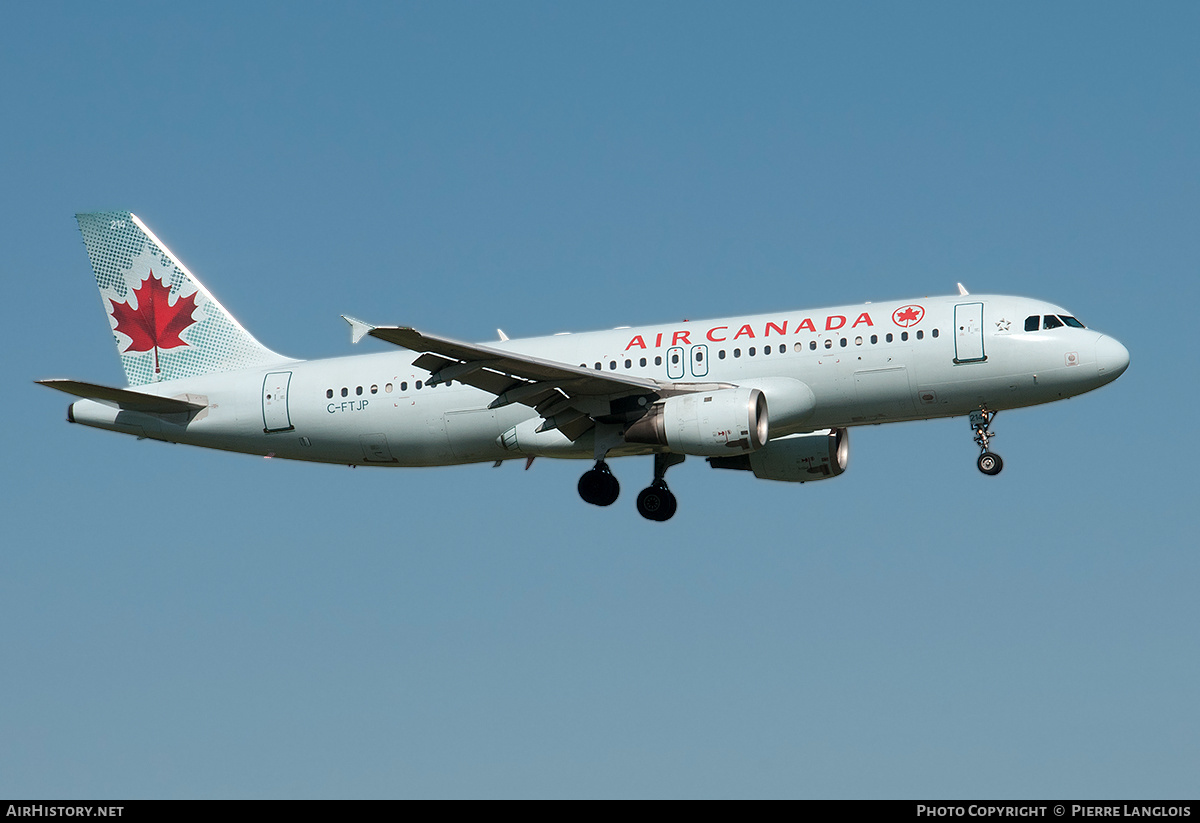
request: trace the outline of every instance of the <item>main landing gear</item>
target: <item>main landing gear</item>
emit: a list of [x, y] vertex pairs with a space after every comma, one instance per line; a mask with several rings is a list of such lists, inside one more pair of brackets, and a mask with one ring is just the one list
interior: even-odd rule
[[612, 505], [619, 495], [619, 483], [604, 460], [600, 459], [596, 463], [594, 468], [584, 473], [581, 477], [578, 484], [578, 492], [584, 501], [593, 505], [602, 506]]
[[970, 413], [970, 424], [974, 432], [974, 441], [980, 447], [981, 453], [977, 461], [977, 468], [986, 475], [998, 475], [1003, 467], [1003, 462], [999, 455], [989, 450], [990, 439], [996, 434], [988, 429], [997, 412], [984, 408]]
[[[667, 469], [680, 463], [685, 459], [683, 455], [659, 453], [654, 455], [654, 478], [651, 485], [641, 491], [637, 498], [637, 509], [642, 516], [653, 521], [662, 522], [671, 518], [677, 510], [676, 496], [668, 488], [664, 478]], [[600, 459], [593, 468], [582, 475], [578, 484], [579, 494], [585, 502], [599, 506], [610, 506], [619, 496], [619, 483], [604, 460]]]
[[664, 453], [655, 453], [654, 458], [654, 479], [649, 487], [642, 490], [637, 497], [637, 509], [642, 516], [652, 521], [663, 522], [671, 518], [677, 510], [677, 501], [675, 495], [669, 490], [665, 481], [665, 473], [670, 466], [683, 462], [684, 455]]

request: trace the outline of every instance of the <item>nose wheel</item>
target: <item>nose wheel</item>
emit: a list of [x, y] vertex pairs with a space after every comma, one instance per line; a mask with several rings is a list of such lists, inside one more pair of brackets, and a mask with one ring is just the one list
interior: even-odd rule
[[607, 506], [615, 502], [619, 494], [619, 483], [604, 460], [598, 460], [594, 468], [584, 473], [581, 477], [578, 484], [578, 491], [582, 499], [589, 504], [600, 506]]
[[977, 468], [986, 475], [993, 476], [999, 474], [1003, 467], [1003, 462], [999, 455], [990, 451], [990, 440], [996, 434], [988, 429], [997, 412], [984, 408], [970, 413], [970, 424], [974, 432], [974, 442], [980, 447], [981, 453], [977, 461]]
[[989, 452], [985, 452], [978, 457], [977, 466], [981, 472], [987, 475], [995, 475], [999, 473], [1003, 466], [1003, 462], [999, 455]]

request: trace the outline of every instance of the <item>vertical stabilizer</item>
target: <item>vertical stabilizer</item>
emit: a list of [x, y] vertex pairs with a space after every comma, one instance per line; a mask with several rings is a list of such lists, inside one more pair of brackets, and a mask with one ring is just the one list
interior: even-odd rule
[[135, 215], [128, 212], [101, 212], [76, 215], [129, 385], [137, 385], [244, 368], [279, 364], [290, 360], [264, 347], [232, 317], [188, 270]]

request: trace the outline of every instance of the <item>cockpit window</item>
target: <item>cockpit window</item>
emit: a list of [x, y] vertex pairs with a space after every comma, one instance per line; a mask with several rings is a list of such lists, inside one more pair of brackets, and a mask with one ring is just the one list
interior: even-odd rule
[[1040, 325], [1041, 317], [1037, 315], [1026, 317], [1024, 331], [1037, 331]]
[[1064, 315], [1060, 315], [1058, 316], [1067, 326], [1075, 328], [1085, 328], [1084, 324], [1076, 319], [1075, 317]]
[[1053, 315], [1046, 315], [1043, 319], [1043, 329], [1047, 330], [1061, 327], [1065, 324]]

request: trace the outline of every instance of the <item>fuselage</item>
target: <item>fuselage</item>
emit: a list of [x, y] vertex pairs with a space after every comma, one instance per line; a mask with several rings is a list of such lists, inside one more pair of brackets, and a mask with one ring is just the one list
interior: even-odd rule
[[[750, 386], [779, 377], [802, 381], [812, 392], [816, 405], [803, 421], [769, 427], [772, 439], [801, 431], [963, 415], [982, 408], [1002, 410], [1050, 402], [1090, 391], [1115, 379], [1128, 366], [1128, 353], [1118, 341], [1078, 324], [1064, 308], [1028, 298], [966, 295], [875, 303], [490, 342], [489, 347], [590, 369], [653, 379], [659, 382]], [[501, 460], [534, 455], [593, 458], [591, 435], [571, 441], [559, 431], [535, 432], [540, 415], [519, 402], [489, 410], [494, 394], [454, 381], [429, 387], [429, 373], [412, 365], [418, 354], [399, 350], [211, 374], [140, 386], [140, 392], [195, 401], [206, 408], [193, 416], [124, 412], [93, 399], [74, 402], [68, 416], [75, 422], [161, 440], [290, 459], [355, 465], [426, 466]], [[614, 456], [662, 450], [627, 443], [611, 452]]]

